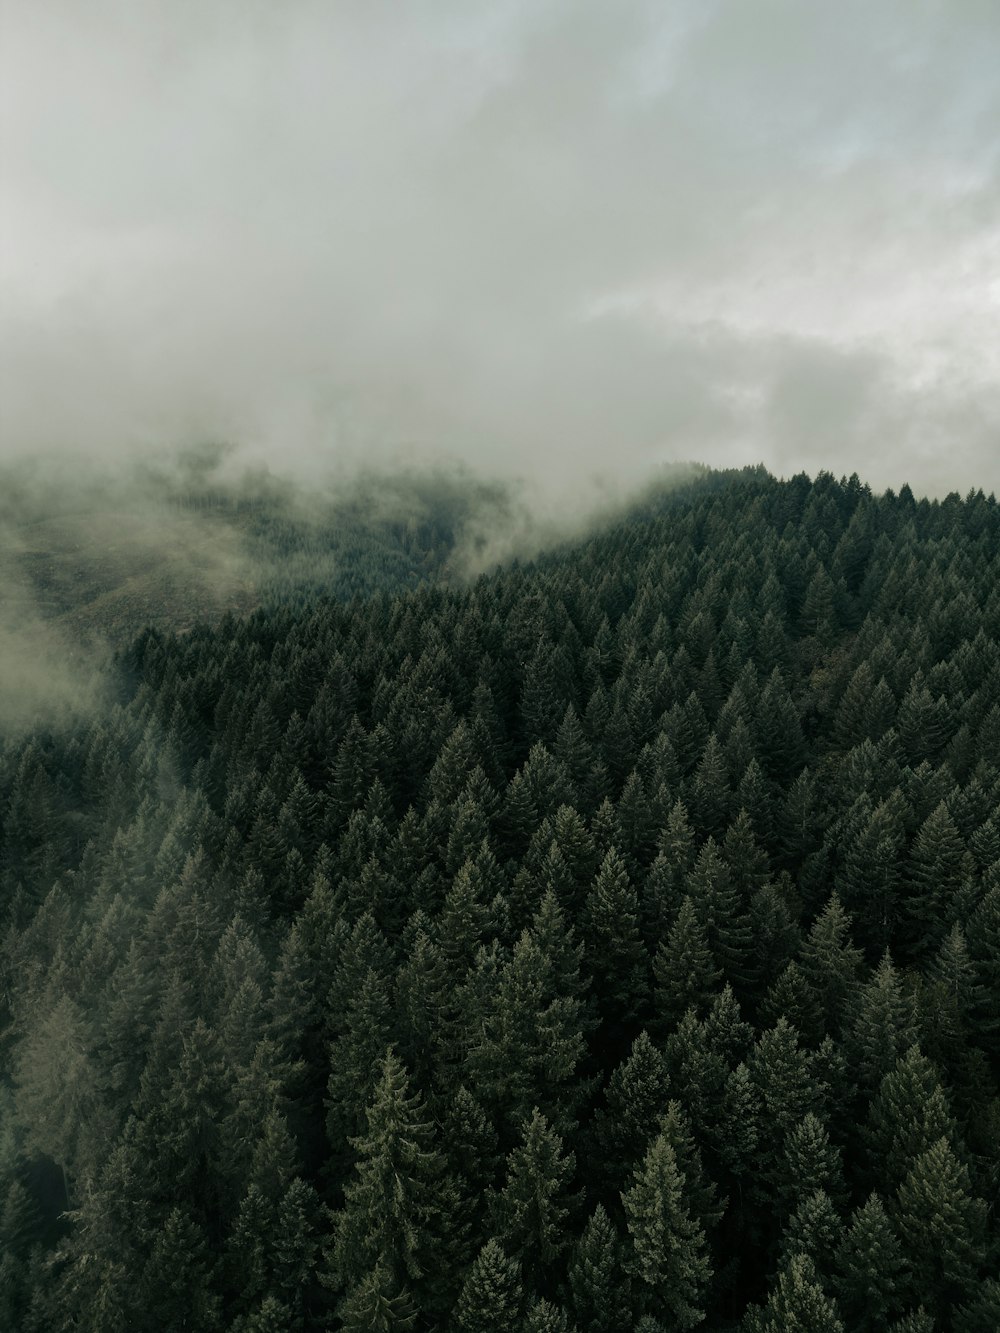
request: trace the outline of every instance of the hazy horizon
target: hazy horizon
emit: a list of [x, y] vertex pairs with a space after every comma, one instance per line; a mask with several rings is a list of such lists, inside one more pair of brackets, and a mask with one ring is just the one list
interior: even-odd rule
[[549, 499], [639, 484], [664, 460], [858, 474], [877, 488], [902, 484], [932, 495], [1000, 484], [1000, 83], [1000, 10], [980, 2], [805, 7], [783, 0], [755, 4], [439, 3], [134, 3], [6, 0], [0, 25], [0, 461], [42, 454], [117, 461], [213, 438], [236, 442], [241, 462], [303, 476], [333, 467], [460, 460], [482, 474], [521, 477]]

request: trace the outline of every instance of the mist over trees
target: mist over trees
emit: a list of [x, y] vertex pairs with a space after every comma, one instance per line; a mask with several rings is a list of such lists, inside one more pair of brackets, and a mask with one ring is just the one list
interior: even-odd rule
[[644, 498], [586, 538], [466, 579], [446, 570], [466, 511], [432, 494], [403, 566], [378, 537], [357, 541], [343, 585], [329, 578], [328, 535], [267, 514], [275, 547], [300, 550], [295, 579], [277, 580], [256, 611], [176, 633], [151, 626], [117, 652], [106, 704], [5, 738], [0, 754], [0, 1325], [28, 1333], [186, 1330], [301, 1333], [316, 1329], [619, 1333], [665, 1330], [982, 1333], [1000, 1322], [1000, 507], [980, 490], [934, 502], [824, 474], [779, 480], [757, 468], [707, 475]]

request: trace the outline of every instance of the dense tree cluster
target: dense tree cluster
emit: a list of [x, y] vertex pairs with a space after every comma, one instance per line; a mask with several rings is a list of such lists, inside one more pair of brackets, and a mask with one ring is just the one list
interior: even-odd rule
[[781, 482], [757, 470], [712, 476], [658, 498], [582, 543], [456, 589], [431, 585], [344, 602], [308, 598], [175, 638], [149, 630], [122, 656], [119, 704], [76, 725], [9, 741], [0, 753], [3, 1082], [0, 1089], [0, 1325], [28, 1332], [442, 1330], [470, 1333], [655, 1333], [661, 1331], [987, 1333], [1000, 1321], [1000, 677], [1000, 507], [981, 493], [934, 504], [825, 475]]

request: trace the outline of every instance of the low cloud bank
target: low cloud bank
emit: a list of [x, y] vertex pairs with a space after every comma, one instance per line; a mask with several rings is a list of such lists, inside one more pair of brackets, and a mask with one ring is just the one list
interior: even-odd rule
[[665, 459], [863, 473], [871, 482], [937, 493], [1000, 481], [1000, 148], [1000, 13], [980, 3], [803, 6], [793, 1], [656, 4], [502, 0], [500, 4], [208, 0], [10, 2], [0, 20], [0, 157], [5, 161], [0, 231], [0, 456], [52, 451], [118, 462], [207, 437], [239, 441], [242, 459], [305, 478], [329, 468], [460, 460], [488, 474], [524, 477], [533, 495], [566, 506], [609, 483], [629, 488]]

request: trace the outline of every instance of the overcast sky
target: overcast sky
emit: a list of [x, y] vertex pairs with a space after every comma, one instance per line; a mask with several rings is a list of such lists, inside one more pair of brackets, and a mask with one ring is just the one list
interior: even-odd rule
[[860, 472], [873, 483], [939, 492], [1000, 487], [1000, 10], [996, 0], [723, 0], [524, 0], [0, 0], [0, 450], [118, 454], [209, 437], [237, 440], [250, 455], [302, 469], [331, 456], [455, 455], [561, 486], [593, 472], [635, 479], [660, 458]]

